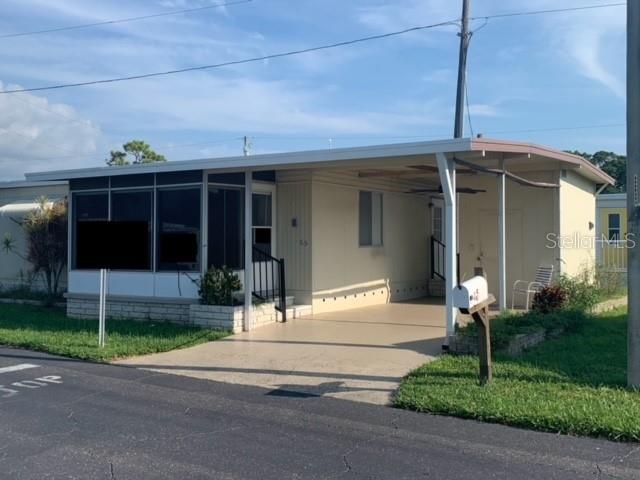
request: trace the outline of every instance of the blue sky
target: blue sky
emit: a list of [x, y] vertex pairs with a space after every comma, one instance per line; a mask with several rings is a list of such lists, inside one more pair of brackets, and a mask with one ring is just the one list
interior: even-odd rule
[[[25, 172], [101, 165], [110, 150], [133, 138], [144, 139], [171, 160], [242, 154], [241, 136], [250, 135], [255, 153], [435, 139], [452, 137], [458, 42], [455, 27], [445, 27], [339, 49], [207, 71], [105, 85], [25, 94], [0, 95], [0, 180], [20, 178]], [[255, 0], [249, 3], [201, 12], [50, 34], [0, 39], [0, 80], [2, 88], [38, 86], [127, 75], [229, 61], [356, 38], [460, 17], [460, 2], [449, 0]], [[469, 64], [469, 98], [473, 131], [492, 137], [531, 141], [565, 149], [597, 150], [608, 149], [624, 153], [625, 7], [614, 7], [586, 11], [492, 20], [473, 35]], [[220, 3], [205, 0], [5, 0], [0, 21], [0, 35]], [[603, 0], [474, 0], [472, 16], [607, 3]], [[597, 125], [601, 128], [569, 129]], [[485, 22], [476, 20], [474, 30]]]

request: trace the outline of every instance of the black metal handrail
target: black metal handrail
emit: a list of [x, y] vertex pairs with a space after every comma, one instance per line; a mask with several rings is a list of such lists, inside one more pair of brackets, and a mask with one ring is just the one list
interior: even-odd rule
[[286, 309], [287, 311], [285, 272], [285, 263], [284, 259], [278, 259], [268, 254], [259, 248], [254, 246], [252, 251], [253, 265], [253, 284], [252, 295], [259, 300], [264, 301], [273, 301], [276, 305], [275, 309], [282, 313], [282, 322], [286, 322], [287, 318]]
[[431, 278], [439, 278], [445, 281], [445, 267], [446, 249], [446, 245], [442, 242], [433, 236], [431, 238]]

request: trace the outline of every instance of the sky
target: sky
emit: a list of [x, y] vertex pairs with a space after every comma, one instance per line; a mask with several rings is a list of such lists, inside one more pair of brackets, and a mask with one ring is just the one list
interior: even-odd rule
[[[111, 150], [132, 139], [143, 139], [171, 161], [242, 154], [243, 136], [249, 136], [253, 154], [452, 138], [459, 40], [455, 25], [335, 49], [235, 66], [111, 84], [28, 93], [0, 94], [0, 181], [23, 178], [25, 172], [101, 166]], [[176, 69], [243, 59], [347, 40], [460, 18], [461, 0], [254, 0], [244, 3], [179, 15], [37, 35], [0, 38], [0, 90], [35, 87]], [[465, 134], [534, 142], [562, 149], [625, 151], [625, 6], [591, 10], [474, 21], [468, 68], [469, 121], [466, 117]], [[111, 20], [221, 3], [215, 0], [4, 0], [0, 35]], [[612, 3], [606, 0], [472, 0], [472, 16]]]

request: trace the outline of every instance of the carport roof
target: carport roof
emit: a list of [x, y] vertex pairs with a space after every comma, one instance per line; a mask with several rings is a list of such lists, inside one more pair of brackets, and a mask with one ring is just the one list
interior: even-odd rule
[[250, 169], [257, 171], [330, 167], [361, 168], [401, 167], [410, 164], [422, 163], [435, 164], [435, 153], [441, 153], [463, 157], [467, 160], [483, 161], [501, 158], [523, 157], [533, 159], [557, 161], [569, 168], [577, 169], [580, 174], [596, 183], [615, 184], [615, 180], [582, 157], [543, 146], [515, 141], [480, 138], [462, 138], [419, 142], [365, 146], [346, 148], [291, 152], [192, 160], [123, 166], [101, 167], [46, 172], [28, 173], [25, 176], [28, 181], [52, 181], [91, 177], [129, 175], [129, 174], [196, 170], [234, 171]]

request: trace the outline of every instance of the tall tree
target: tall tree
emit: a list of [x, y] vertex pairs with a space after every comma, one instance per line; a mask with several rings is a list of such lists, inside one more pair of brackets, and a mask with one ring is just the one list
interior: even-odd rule
[[110, 166], [118, 166], [134, 164], [141, 164], [159, 162], [165, 162], [166, 158], [162, 155], [157, 153], [145, 142], [141, 140], [131, 140], [123, 145], [123, 150], [112, 150], [110, 153], [110, 158], [104, 161]]
[[604, 193], [621, 193], [626, 191], [627, 164], [627, 160], [626, 156], [607, 151], [599, 151], [593, 154], [577, 151], [569, 152], [581, 156], [601, 169], [616, 180], [616, 185], [607, 188]]

